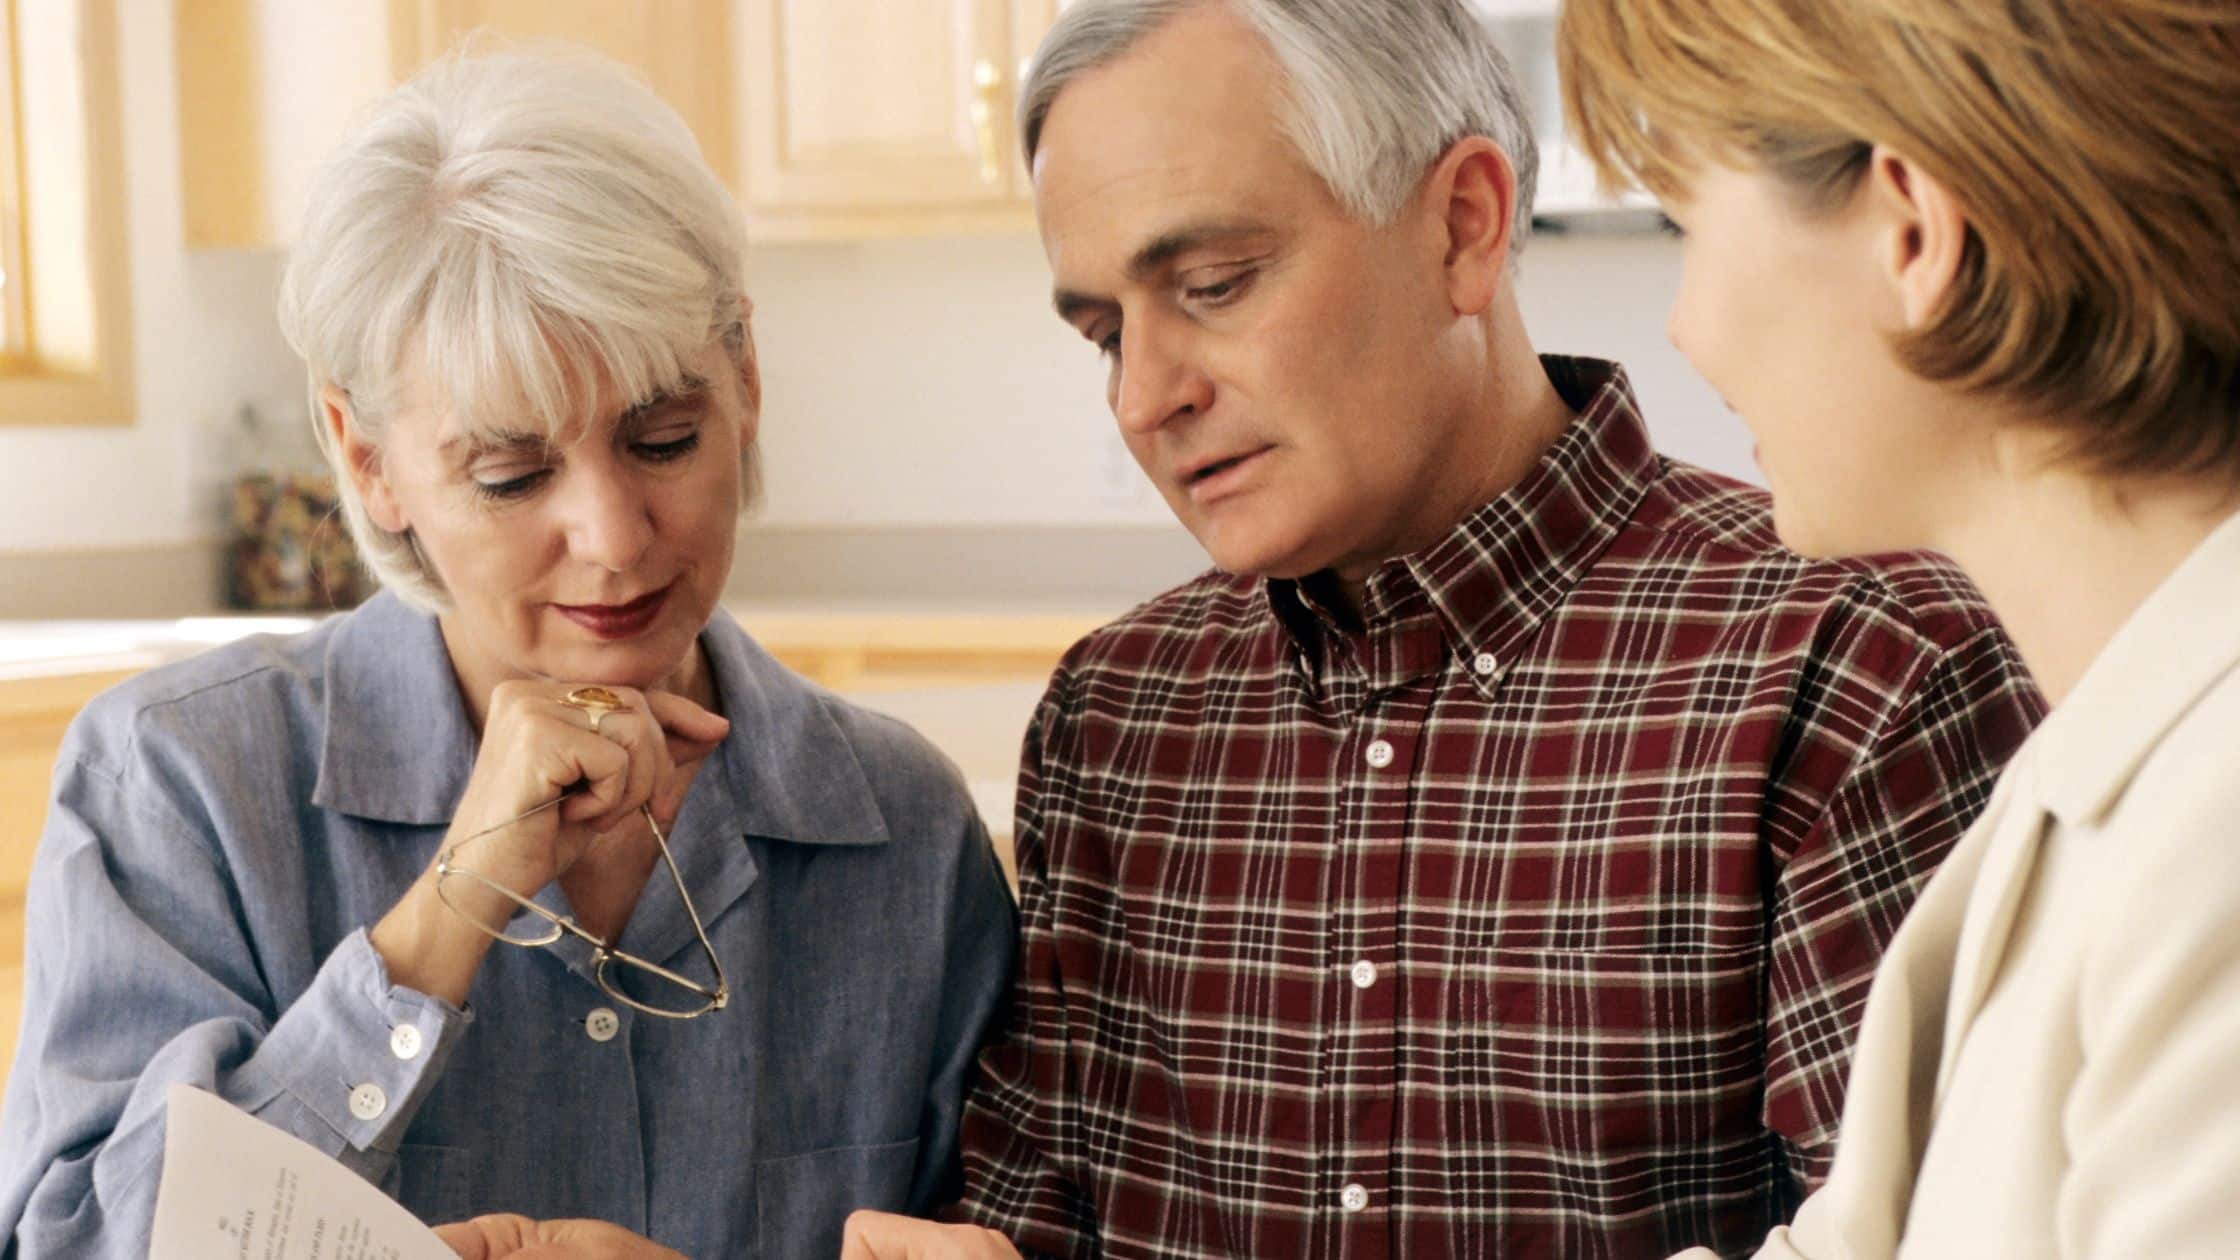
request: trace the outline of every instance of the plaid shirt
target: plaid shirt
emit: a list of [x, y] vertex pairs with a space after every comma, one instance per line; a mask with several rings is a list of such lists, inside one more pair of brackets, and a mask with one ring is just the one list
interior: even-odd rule
[[1657, 1257], [1691, 1243], [1748, 1251], [1829, 1168], [1852, 1039], [1876, 961], [1922, 882], [1986, 801], [1994, 775], [2043, 712], [2013, 647], [1955, 569], [1925, 557], [1815, 564], [1778, 547], [1764, 494], [1656, 456], [1616, 366], [1550, 357], [1547, 371], [1580, 415], [1527, 478], [1424, 552], [1382, 565], [1352, 626], [1303, 584], [1207, 574], [1089, 636], [1060, 664], [1026, 739], [1016, 832], [1024, 933], [1012, 1014], [986, 1053], [963, 1133], [967, 1196], [954, 1215], [999, 1229], [1033, 1252], [1109, 1255]]

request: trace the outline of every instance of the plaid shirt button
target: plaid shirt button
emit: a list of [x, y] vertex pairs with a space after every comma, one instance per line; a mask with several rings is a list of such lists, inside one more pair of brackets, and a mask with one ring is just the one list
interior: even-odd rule
[[1472, 667], [1475, 673], [1482, 677], [1491, 675], [1497, 671], [1499, 663], [1496, 657], [1490, 653], [1480, 653], [1475, 657]]
[[1372, 961], [1364, 959], [1353, 964], [1350, 970], [1350, 978], [1353, 985], [1360, 989], [1368, 989], [1375, 984], [1377, 977], [1377, 969]]
[[1366, 1188], [1358, 1183], [1350, 1183], [1341, 1190], [1340, 1205], [1346, 1213], [1357, 1213], [1366, 1209], [1369, 1203], [1370, 1195]]
[[1391, 765], [1395, 758], [1394, 748], [1388, 741], [1380, 739], [1370, 743], [1365, 751], [1365, 759], [1372, 768], [1382, 769]]

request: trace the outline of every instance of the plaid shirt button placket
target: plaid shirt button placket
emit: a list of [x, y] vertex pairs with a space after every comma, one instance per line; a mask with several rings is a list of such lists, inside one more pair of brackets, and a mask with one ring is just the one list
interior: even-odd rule
[[1853, 1032], [1875, 960], [1924, 878], [1985, 802], [1993, 776], [2043, 710], [2010, 646], [1954, 571], [1926, 558], [1812, 565], [1778, 549], [1761, 494], [1655, 457], [1620, 371], [1591, 361], [1548, 359], [1550, 374], [1581, 414], [1531, 476], [1430, 549], [1373, 575], [1361, 624], [1342, 625], [1302, 586], [1207, 575], [1090, 637], [1060, 667], [1027, 740], [1017, 837], [1024, 927], [1021, 978], [1008, 1027], [988, 1052], [965, 1122], [966, 1197], [956, 1212], [1051, 1254], [1658, 1256], [1699, 1241], [1730, 1251], [1752, 1245], [1827, 1168]]

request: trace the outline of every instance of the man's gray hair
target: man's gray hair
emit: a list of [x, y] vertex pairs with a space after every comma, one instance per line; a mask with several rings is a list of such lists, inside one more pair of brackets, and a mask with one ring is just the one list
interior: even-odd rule
[[1520, 248], [1529, 231], [1539, 157], [1530, 112], [1510, 65], [1464, 0], [1080, 0], [1063, 10], [1035, 57], [1018, 102], [1019, 130], [1031, 170], [1047, 116], [1074, 77], [1116, 60], [1176, 16], [1207, 3], [1226, 3], [1259, 34], [1283, 69], [1287, 88], [1283, 127], [1302, 156], [1349, 212], [1369, 224], [1388, 224], [1412, 196], [1430, 166], [1456, 141], [1475, 134], [1495, 140], [1515, 168], [1517, 187], [1512, 249]]
[[281, 328], [308, 368], [314, 428], [339, 481], [345, 518], [369, 569], [417, 607], [442, 610], [450, 599], [409, 535], [388, 533], [370, 521], [321, 417], [320, 392], [330, 384], [346, 393], [354, 426], [377, 449], [414, 384], [473, 434], [557, 432], [588, 418], [602, 380], [636, 400], [680, 383], [688, 360], [720, 337], [743, 353], [744, 226], [736, 201], [707, 166], [685, 122], [618, 64], [572, 49], [540, 48], [443, 58], [380, 101], [319, 173], [278, 300]]

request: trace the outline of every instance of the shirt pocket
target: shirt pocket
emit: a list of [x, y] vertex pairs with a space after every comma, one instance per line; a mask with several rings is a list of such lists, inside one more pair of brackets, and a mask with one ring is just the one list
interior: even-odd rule
[[1496, 948], [1489, 953], [1477, 999], [1489, 1073], [1512, 1150], [1541, 1150], [1556, 1170], [1602, 1179], [1617, 1159], [1714, 1159], [1725, 1145], [1763, 1142], [1757, 1102], [1763, 1088], [1761, 951], [1667, 952], [1580, 951]]
[[844, 1222], [849, 1213], [860, 1208], [900, 1213], [905, 1208], [916, 1163], [918, 1139], [880, 1144], [829, 1148], [788, 1157], [758, 1161], [754, 1171], [759, 1256], [766, 1260], [790, 1260], [793, 1256], [827, 1260], [839, 1253]]
[[463, 1148], [405, 1143], [398, 1148], [394, 1173], [395, 1199], [426, 1224], [435, 1225], [458, 1221], [474, 1215], [473, 1152]]

